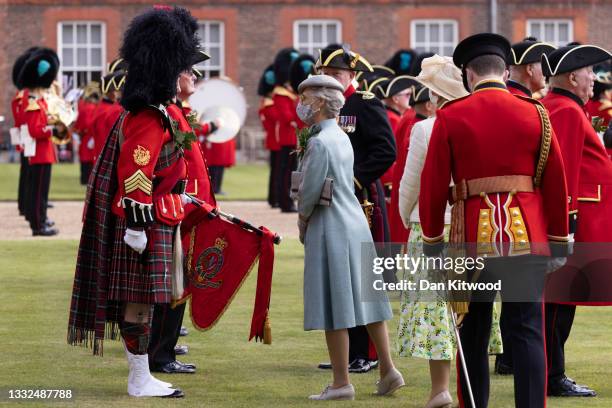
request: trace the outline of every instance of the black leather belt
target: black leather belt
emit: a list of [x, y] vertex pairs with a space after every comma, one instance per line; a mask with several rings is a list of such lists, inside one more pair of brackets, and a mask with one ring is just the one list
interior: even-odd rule
[[[185, 193], [187, 185], [187, 180], [185, 179], [181, 179], [183, 180], [178, 180], [174, 186], [169, 193], [172, 194], [181, 194]], [[153, 189], [155, 190], [161, 183], [163, 179], [164, 178], [158, 177], [156, 177], [153, 181]]]

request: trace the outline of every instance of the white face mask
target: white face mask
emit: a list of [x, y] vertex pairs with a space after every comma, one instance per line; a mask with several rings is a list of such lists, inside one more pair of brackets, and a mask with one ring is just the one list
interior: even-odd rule
[[430, 102], [437, 106], [438, 104], [439, 99], [438, 95], [433, 93], [430, 88], [429, 93]]
[[314, 117], [317, 112], [318, 111], [313, 110], [311, 106], [309, 105], [302, 104], [301, 100], [296, 107], [296, 112], [298, 116], [304, 123], [308, 125], [312, 125], [314, 122]]

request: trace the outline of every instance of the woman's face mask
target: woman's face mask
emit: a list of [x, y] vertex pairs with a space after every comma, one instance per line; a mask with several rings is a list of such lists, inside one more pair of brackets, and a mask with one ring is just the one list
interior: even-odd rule
[[305, 124], [310, 125], [314, 124], [314, 118], [318, 110], [315, 111], [310, 105], [303, 104], [301, 100], [297, 104], [296, 112], [298, 116]]

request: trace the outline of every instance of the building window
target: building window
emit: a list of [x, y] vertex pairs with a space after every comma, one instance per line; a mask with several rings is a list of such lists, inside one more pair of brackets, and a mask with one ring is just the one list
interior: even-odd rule
[[106, 36], [106, 28], [104, 22], [88, 21], [68, 21], [58, 23], [58, 47], [61, 64], [60, 68], [62, 85], [65, 92], [71, 89], [83, 86], [93, 80], [100, 80], [104, 69], [106, 58], [105, 40]]
[[527, 36], [531, 36], [536, 38], [541, 41], [547, 42], [558, 47], [573, 41], [573, 23], [571, 19], [529, 19], [527, 22]]
[[205, 79], [224, 75], [225, 47], [224, 23], [219, 21], [199, 21], [198, 33], [200, 40], [200, 45], [205, 52], [210, 56], [210, 59], [196, 66]]
[[293, 40], [294, 48], [301, 53], [306, 53], [314, 56], [318, 56], [319, 50], [332, 43], [336, 43], [340, 44], [342, 40], [342, 29], [341, 22], [337, 20], [311, 19], [313, 20], [298, 20], [294, 22], [293, 35]]
[[411, 48], [418, 52], [432, 52], [439, 55], [452, 56], [455, 47], [458, 41], [458, 23], [454, 20], [442, 20], [436, 19], [434, 20], [412, 20], [411, 25]]

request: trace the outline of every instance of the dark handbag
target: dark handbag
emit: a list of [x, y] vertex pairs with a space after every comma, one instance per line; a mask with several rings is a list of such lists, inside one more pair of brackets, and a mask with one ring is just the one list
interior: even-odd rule
[[[331, 206], [333, 198], [333, 185], [334, 179], [327, 177], [325, 180], [321, 193], [318, 204], [324, 206]], [[301, 184], [303, 177], [303, 172], [297, 171], [293, 171], [291, 177], [291, 184], [290, 195], [292, 199], [297, 199], [299, 194], [299, 188]]]

